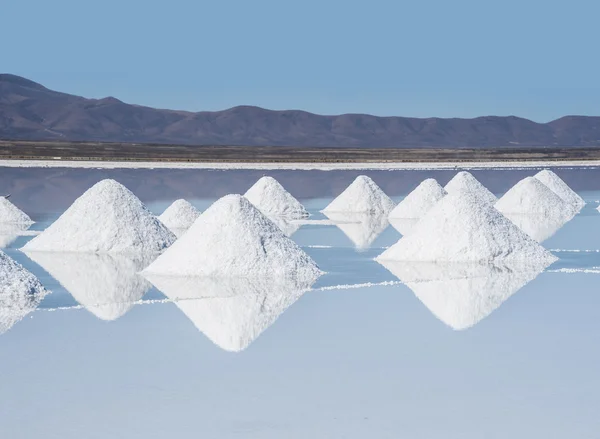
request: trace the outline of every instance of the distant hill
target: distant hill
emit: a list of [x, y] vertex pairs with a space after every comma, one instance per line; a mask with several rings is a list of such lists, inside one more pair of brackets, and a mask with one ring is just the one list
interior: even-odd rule
[[0, 74], [0, 139], [98, 141], [189, 144], [196, 145], [249, 145], [336, 147], [495, 147], [544, 146], [581, 147], [600, 146], [600, 117], [568, 116], [543, 124], [512, 116], [506, 117], [491, 116], [468, 119], [381, 117], [359, 114], [324, 116], [296, 110], [273, 111], [247, 105], [216, 112], [191, 112], [157, 109], [124, 103], [116, 98], [90, 99], [50, 90], [39, 84], [24, 78], [8, 74]]

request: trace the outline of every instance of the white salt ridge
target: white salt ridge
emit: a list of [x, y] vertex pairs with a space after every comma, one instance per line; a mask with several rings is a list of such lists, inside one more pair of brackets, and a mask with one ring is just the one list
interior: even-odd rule
[[371, 178], [361, 175], [356, 178], [351, 184], [322, 211], [327, 213], [336, 212], [366, 213], [379, 214], [387, 214], [394, 208], [395, 204]]
[[149, 275], [150, 281], [170, 299], [174, 301], [177, 307], [189, 318], [199, 331], [203, 333], [214, 343], [226, 351], [237, 352], [244, 350], [277, 320], [279, 316], [311, 287], [313, 281], [303, 282], [295, 278], [245, 278], [233, 277], [221, 279], [206, 277], [170, 277]]
[[321, 272], [314, 261], [276, 226], [245, 198], [240, 195], [228, 195], [218, 200], [203, 213], [183, 236], [146, 269], [144, 273], [149, 274], [173, 276], [263, 277], [294, 276], [300, 279], [313, 279], [320, 276]]
[[303, 205], [294, 197], [275, 179], [269, 176], [263, 176], [243, 195], [266, 216], [276, 215], [281, 216], [286, 216], [292, 218], [302, 218], [310, 216]]
[[389, 223], [386, 213], [375, 214], [363, 213], [354, 213], [326, 212], [325, 215], [334, 222], [337, 227], [349, 238], [358, 250], [364, 250], [368, 249], [384, 230], [388, 227]]
[[110, 321], [115, 320], [127, 313], [145, 294], [151, 287], [150, 283], [137, 273], [150, 263], [149, 256], [139, 256], [115, 254], [32, 252], [26, 252], [27, 256], [46, 271], [70, 293], [77, 302], [101, 320]]
[[483, 201], [492, 204], [496, 203], [497, 198], [484, 186], [470, 173], [465, 171], [462, 171], [457, 174], [448, 182], [444, 188], [447, 194], [464, 192], [472, 194], [476, 196]]
[[36, 308], [44, 297], [49, 293], [42, 285], [38, 279], [21, 265], [16, 262], [2, 251], [0, 251], [0, 334], [4, 333]]
[[564, 182], [560, 177], [550, 170], [542, 170], [535, 175], [534, 177], [543, 183], [567, 203], [579, 209], [585, 205], [585, 201]]
[[482, 201], [478, 196], [468, 192], [450, 193], [437, 203], [415, 226], [411, 233], [401, 239], [378, 257], [378, 261], [391, 260], [437, 262], [496, 262], [500, 261], [538, 264], [552, 262], [558, 259], [547, 251], [494, 208], [491, 204]]
[[545, 267], [541, 265], [534, 270], [520, 270], [515, 271], [507, 267], [491, 265], [465, 264], [411, 263], [404, 263], [386, 263], [386, 267], [412, 290], [418, 299], [440, 320], [455, 330], [462, 330], [472, 327], [491, 314], [510, 297], [539, 275]]
[[137, 197], [121, 184], [113, 180], [107, 179], [96, 184], [81, 196], [51, 225], [41, 234], [27, 243], [22, 249], [30, 251], [92, 252], [107, 253], [153, 253], [162, 251], [176, 240], [175, 235], [153, 215]]
[[444, 189], [434, 178], [430, 178], [423, 181], [398, 204], [389, 214], [390, 219], [397, 218], [404, 219], [402, 218], [416, 219], [420, 218], [424, 215], [441, 199], [448, 193]]
[[0, 223], [11, 223], [32, 224], [33, 222], [29, 216], [17, 207], [12, 203], [6, 197], [0, 196]]
[[201, 212], [185, 199], [180, 199], [173, 202], [158, 218], [162, 223], [178, 237], [180, 237], [194, 222], [200, 216]]

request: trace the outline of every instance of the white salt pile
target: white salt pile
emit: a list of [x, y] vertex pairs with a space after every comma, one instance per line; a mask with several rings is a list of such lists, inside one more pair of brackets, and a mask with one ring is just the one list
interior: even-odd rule
[[2, 251], [0, 251], [0, 334], [5, 333], [15, 324], [37, 307], [43, 298], [48, 292], [36, 277]]
[[30, 223], [0, 223], [0, 248], [6, 248], [10, 246], [18, 237], [23, 235], [30, 227]]
[[170, 230], [178, 237], [182, 235], [194, 222], [200, 215], [202, 213], [186, 200], [180, 199], [173, 202], [158, 218]]
[[510, 297], [541, 273], [545, 267], [541, 266], [532, 271], [514, 271], [508, 268], [491, 265], [465, 264], [411, 263], [401, 262], [387, 268], [409, 287], [423, 304], [440, 320], [455, 330], [463, 330], [473, 326], [489, 315]]
[[430, 210], [438, 201], [444, 197], [447, 193], [434, 178], [430, 178], [425, 180], [421, 183], [411, 192], [393, 209], [389, 215], [389, 219], [396, 218], [420, 218]]
[[297, 223], [293, 220], [289, 218], [284, 216], [272, 215], [267, 215], [267, 218], [280, 228], [284, 234], [288, 237], [290, 237], [303, 226], [301, 223]]
[[293, 218], [302, 218], [310, 216], [303, 205], [295, 198], [275, 179], [269, 176], [263, 176], [243, 195], [266, 216], [278, 215]]
[[548, 187], [567, 203], [579, 209], [585, 205], [585, 201], [564, 182], [560, 177], [550, 170], [542, 170], [535, 175], [536, 178]]
[[346, 189], [325, 208], [322, 212], [326, 213], [335, 212], [350, 212], [359, 213], [388, 214], [394, 207], [394, 203], [371, 178], [363, 175], [357, 177]]
[[470, 173], [465, 171], [462, 171], [457, 174], [448, 182], [444, 188], [448, 194], [453, 193], [464, 192], [473, 194], [482, 200], [493, 205], [498, 199]]
[[178, 308], [191, 320], [194, 325], [214, 343], [226, 351], [237, 352], [246, 348], [277, 320], [279, 316], [312, 286], [312, 281], [304, 283], [294, 278], [240, 278], [236, 277], [226, 278], [195, 277], [191, 278], [180, 277], [149, 276], [150, 281], [169, 298], [173, 300]]
[[81, 196], [50, 226], [41, 234], [27, 243], [23, 249], [29, 251], [61, 251], [115, 253], [145, 253], [160, 252], [176, 240], [175, 235], [153, 215], [137, 197], [121, 184], [113, 180], [107, 179], [96, 184]]
[[409, 235], [405, 236], [379, 256], [376, 260], [382, 263], [387, 260], [438, 262], [517, 262], [521, 264], [542, 264], [555, 261], [557, 258], [547, 251], [494, 208], [491, 204], [484, 202], [476, 195], [471, 192], [460, 192], [450, 193], [438, 202], [415, 226]]
[[495, 205], [496, 209], [503, 213], [535, 214], [552, 217], [561, 217], [565, 211], [570, 211], [573, 209], [566, 202], [539, 180], [533, 177], [526, 177], [513, 186]]
[[13, 223], [28, 224], [32, 224], [33, 222], [29, 216], [17, 207], [6, 198], [0, 195], [0, 223]]
[[335, 225], [349, 238], [358, 250], [364, 250], [368, 249], [384, 230], [388, 227], [389, 223], [386, 213], [377, 214], [329, 212], [330, 213], [324, 213], [330, 220], [334, 221]]
[[240, 195], [228, 195], [217, 201], [200, 216], [188, 231], [144, 271], [144, 274], [180, 276], [216, 276], [263, 277], [292, 276], [301, 279], [313, 279], [320, 276], [321, 272], [313, 260], [244, 197]]
[[137, 273], [151, 262], [151, 255], [139, 256], [116, 254], [33, 252], [26, 252], [27, 256], [46, 271], [70, 293], [76, 301], [101, 320], [110, 321], [115, 320], [127, 313], [145, 294], [151, 287], [150, 283]]
[[389, 222], [392, 227], [397, 230], [400, 234], [404, 236], [409, 234], [417, 223], [420, 221], [416, 218], [389, 218]]

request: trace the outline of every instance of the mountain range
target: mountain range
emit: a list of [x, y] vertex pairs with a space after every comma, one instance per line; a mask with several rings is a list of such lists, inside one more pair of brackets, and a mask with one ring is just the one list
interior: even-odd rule
[[582, 116], [566, 116], [548, 123], [539, 123], [513, 116], [489, 116], [470, 119], [442, 118], [381, 117], [363, 114], [347, 114], [332, 116], [319, 115], [299, 110], [274, 111], [252, 106], [240, 106], [221, 111], [192, 112], [158, 109], [125, 103], [113, 97], [91, 99], [51, 90], [36, 82], [12, 74], [0, 74], [0, 139], [21, 140], [47, 140], [92, 141], [201, 145], [221, 145], [319, 147], [439, 148], [510, 147], [600, 147], [600, 117]]

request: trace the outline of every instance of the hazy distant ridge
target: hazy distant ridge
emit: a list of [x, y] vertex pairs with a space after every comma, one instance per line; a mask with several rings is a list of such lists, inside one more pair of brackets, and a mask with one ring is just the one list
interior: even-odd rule
[[388, 117], [354, 114], [324, 116], [296, 110], [272, 111], [256, 107], [242, 106], [215, 112], [190, 112], [156, 109], [123, 103], [116, 98], [89, 99], [50, 90], [32, 81], [14, 75], [0, 74], [0, 139], [49, 140], [53, 139], [74, 140], [221, 145], [325, 146], [334, 147], [482, 147], [507, 146], [600, 146], [600, 117], [568, 116], [543, 124], [516, 117], [482, 117], [471, 119], [457, 119]]

